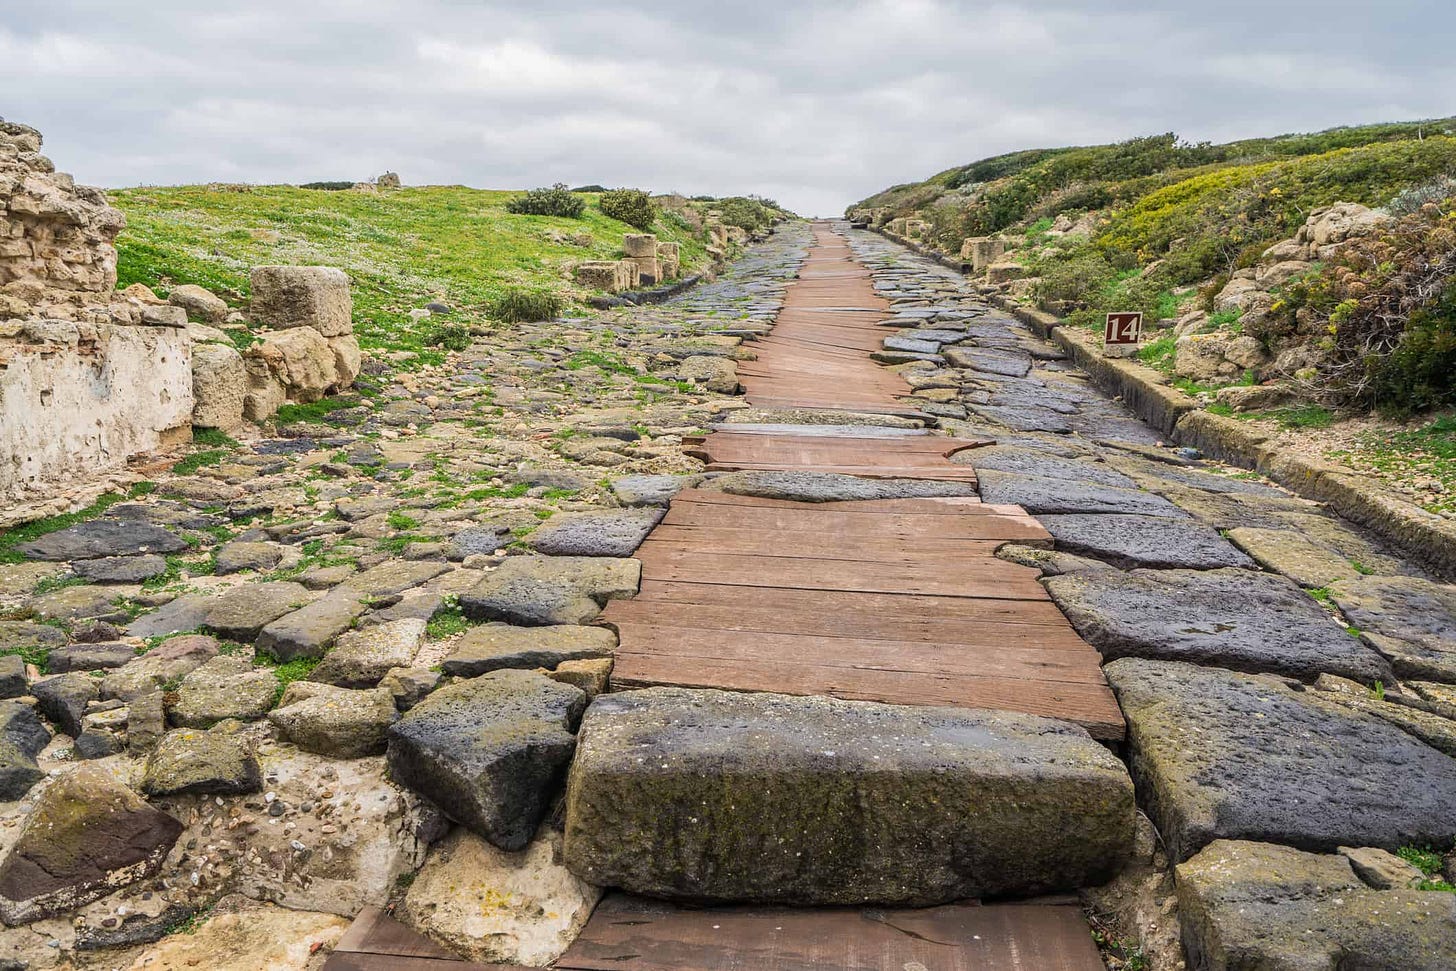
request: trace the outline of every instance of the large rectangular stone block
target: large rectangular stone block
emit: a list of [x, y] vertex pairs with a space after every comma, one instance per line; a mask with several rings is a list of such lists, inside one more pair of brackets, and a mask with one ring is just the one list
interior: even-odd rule
[[624, 252], [630, 258], [655, 257], [657, 252], [657, 238], [655, 234], [625, 234], [624, 239]]
[[577, 264], [573, 269], [574, 280], [580, 285], [589, 288], [617, 292], [620, 288], [621, 270], [617, 261], [587, 261]]
[[963, 240], [961, 259], [970, 261], [974, 272], [981, 272], [1007, 252], [1005, 240], [991, 237], [974, 237]]
[[882, 903], [928, 905], [968, 897], [1029, 895], [1101, 884], [1118, 870], [1131, 848], [1135, 809], [1132, 783], [1122, 763], [1075, 725], [1015, 713], [895, 706], [812, 697], [659, 688], [599, 696], [583, 722], [567, 795], [565, 850], [567, 866], [588, 882], [656, 896], [727, 901], [776, 901], [807, 905]]
[[252, 321], [278, 329], [311, 327], [327, 338], [352, 333], [352, 302], [347, 275], [340, 269], [321, 266], [260, 266], [252, 269], [250, 276], [252, 294], [249, 311]]
[[643, 285], [651, 285], [661, 281], [661, 266], [659, 260], [653, 255], [652, 257], [633, 257], [628, 260], [637, 267], [639, 281]]

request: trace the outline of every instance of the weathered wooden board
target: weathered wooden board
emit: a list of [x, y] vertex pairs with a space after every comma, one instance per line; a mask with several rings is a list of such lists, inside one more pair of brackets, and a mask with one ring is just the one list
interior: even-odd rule
[[1005, 541], [1043, 542], [1046, 531], [1017, 507], [996, 507], [965, 499], [803, 503], [688, 489], [676, 496], [662, 522], [637, 551], [644, 578], [637, 598], [609, 604], [599, 620], [620, 634], [612, 684], [619, 688], [655, 685], [811, 694], [903, 704], [968, 706], [1020, 711], [1075, 721], [1099, 738], [1120, 739], [1124, 730], [1121, 714], [1100, 670], [1100, 655], [1080, 638], [1045, 593], [1036, 570], [995, 558], [995, 549]]
[[[1100, 971], [1103, 966], [1078, 907], [1067, 903], [957, 904], [922, 909], [718, 907], [694, 908], [611, 893], [600, 903], [577, 940], [551, 967], [559, 971], [879, 971], [919, 967], [941, 971]], [[518, 966], [470, 963], [454, 957], [376, 908], [365, 908], [323, 966], [323, 971], [526, 971]]]
[[916, 910], [755, 908], [751, 907], [684, 908], [613, 894], [602, 902], [582, 935], [557, 965], [570, 971], [880, 971], [923, 968], [933, 971], [1100, 971], [1104, 968], [1078, 907], [1066, 905], [952, 905]]

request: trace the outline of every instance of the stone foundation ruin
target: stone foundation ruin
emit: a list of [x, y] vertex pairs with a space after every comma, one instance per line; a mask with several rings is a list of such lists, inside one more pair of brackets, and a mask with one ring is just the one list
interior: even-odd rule
[[6, 507], [51, 497], [64, 486], [120, 466], [132, 455], [188, 436], [192, 412], [191, 347], [185, 331], [186, 313], [178, 308], [148, 308], [116, 293], [117, 254], [113, 241], [126, 222], [99, 189], [77, 185], [40, 153], [41, 134], [26, 126], [0, 121], [0, 348], [0, 504]]
[[349, 280], [342, 270], [325, 267], [257, 267], [252, 272], [251, 320], [272, 330], [254, 332], [258, 339], [241, 352], [223, 328], [245, 326], [245, 318], [212, 293], [193, 284], [173, 287], [166, 301], [139, 283], [117, 292], [117, 251], [113, 243], [126, 221], [99, 189], [77, 185], [40, 153], [41, 135], [30, 127], [0, 120], [0, 526], [62, 511], [89, 500], [100, 482], [138, 454], [190, 439], [192, 426], [230, 429], [246, 420], [263, 421], [287, 401], [308, 402], [351, 385], [360, 370], [361, 352], [353, 333]]

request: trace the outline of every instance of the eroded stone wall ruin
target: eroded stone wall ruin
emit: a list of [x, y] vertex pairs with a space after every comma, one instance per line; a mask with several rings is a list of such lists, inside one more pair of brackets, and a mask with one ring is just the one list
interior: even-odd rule
[[193, 409], [190, 346], [185, 332], [186, 312], [174, 307], [148, 307], [115, 292], [118, 256], [113, 241], [126, 222], [99, 189], [78, 185], [40, 153], [41, 135], [30, 127], [0, 120], [0, 347], [0, 508], [9, 510], [38, 499], [54, 499], [65, 506], [64, 492], [75, 482], [121, 466], [129, 456], [187, 435]]

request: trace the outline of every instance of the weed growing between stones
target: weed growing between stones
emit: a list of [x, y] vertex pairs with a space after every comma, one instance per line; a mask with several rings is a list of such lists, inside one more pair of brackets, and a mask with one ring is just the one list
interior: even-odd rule
[[511, 289], [490, 303], [490, 313], [492, 317], [507, 322], [531, 322], [548, 320], [560, 315], [564, 306], [564, 300], [558, 294], [547, 291], [535, 291], [520, 289]]

